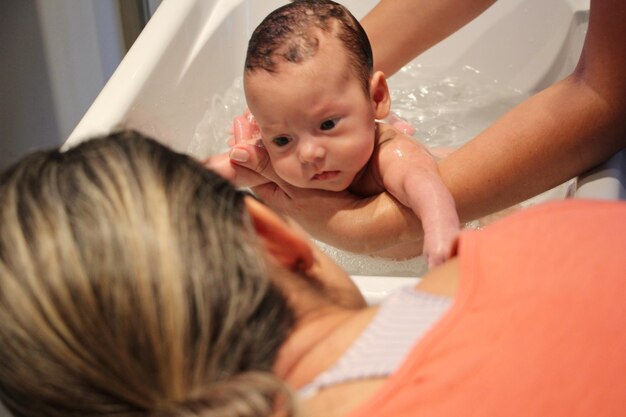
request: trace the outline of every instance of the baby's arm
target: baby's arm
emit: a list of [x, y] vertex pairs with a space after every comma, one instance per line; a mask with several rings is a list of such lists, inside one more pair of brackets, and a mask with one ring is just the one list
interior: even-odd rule
[[423, 252], [430, 268], [436, 266], [450, 257], [453, 243], [459, 231], [460, 224], [453, 197], [444, 184], [439, 174], [435, 160], [426, 148], [422, 146], [409, 137], [388, 126], [380, 125], [378, 131], [380, 145], [378, 152], [377, 164], [378, 172], [386, 189], [403, 204], [411, 208], [421, 221], [424, 232], [424, 243]]

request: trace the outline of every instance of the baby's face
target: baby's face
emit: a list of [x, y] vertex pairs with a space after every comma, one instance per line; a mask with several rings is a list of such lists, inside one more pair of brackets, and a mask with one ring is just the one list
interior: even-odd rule
[[375, 134], [375, 104], [366, 94], [360, 81], [351, 70], [345, 53], [338, 41], [325, 37], [316, 56], [300, 64], [280, 63], [275, 74], [260, 70], [245, 76], [245, 88], [248, 105], [260, 128], [263, 143], [269, 154], [274, 170], [283, 180], [298, 187], [340, 191], [346, 189], [363, 169], [369, 160], [374, 148]]

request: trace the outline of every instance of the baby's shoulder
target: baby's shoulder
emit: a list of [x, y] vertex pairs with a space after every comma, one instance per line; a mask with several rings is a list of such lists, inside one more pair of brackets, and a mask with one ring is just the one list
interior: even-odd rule
[[377, 123], [376, 136], [376, 151], [380, 153], [397, 153], [396, 151], [400, 149], [409, 150], [423, 150], [427, 149], [414, 138], [399, 131], [391, 125], [382, 123]]
[[376, 145], [379, 146], [383, 144], [392, 141], [397, 140], [403, 135], [392, 126], [386, 123], [376, 122], [376, 126], [375, 135]]

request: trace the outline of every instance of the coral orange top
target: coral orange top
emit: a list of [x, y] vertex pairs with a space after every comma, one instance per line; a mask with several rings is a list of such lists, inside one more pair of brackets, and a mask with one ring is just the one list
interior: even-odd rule
[[455, 416], [506, 417], [525, 416], [573, 417], [578, 416], [626, 416], [626, 203], [583, 201], [566, 201], [533, 208], [498, 222], [481, 231], [464, 232], [459, 240], [460, 286], [453, 307], [413, 349], [401, 367], [373, 397], [351, 413], [349, 417]]

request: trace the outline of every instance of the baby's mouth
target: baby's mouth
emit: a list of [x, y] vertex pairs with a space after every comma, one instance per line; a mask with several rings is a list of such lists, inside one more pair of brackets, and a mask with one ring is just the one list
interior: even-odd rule
[[312, 178], [312, 180], [327, 180], [335, 178], [339, 173], [341, 171], [322, 171], [322, 172], [315, 174]]

